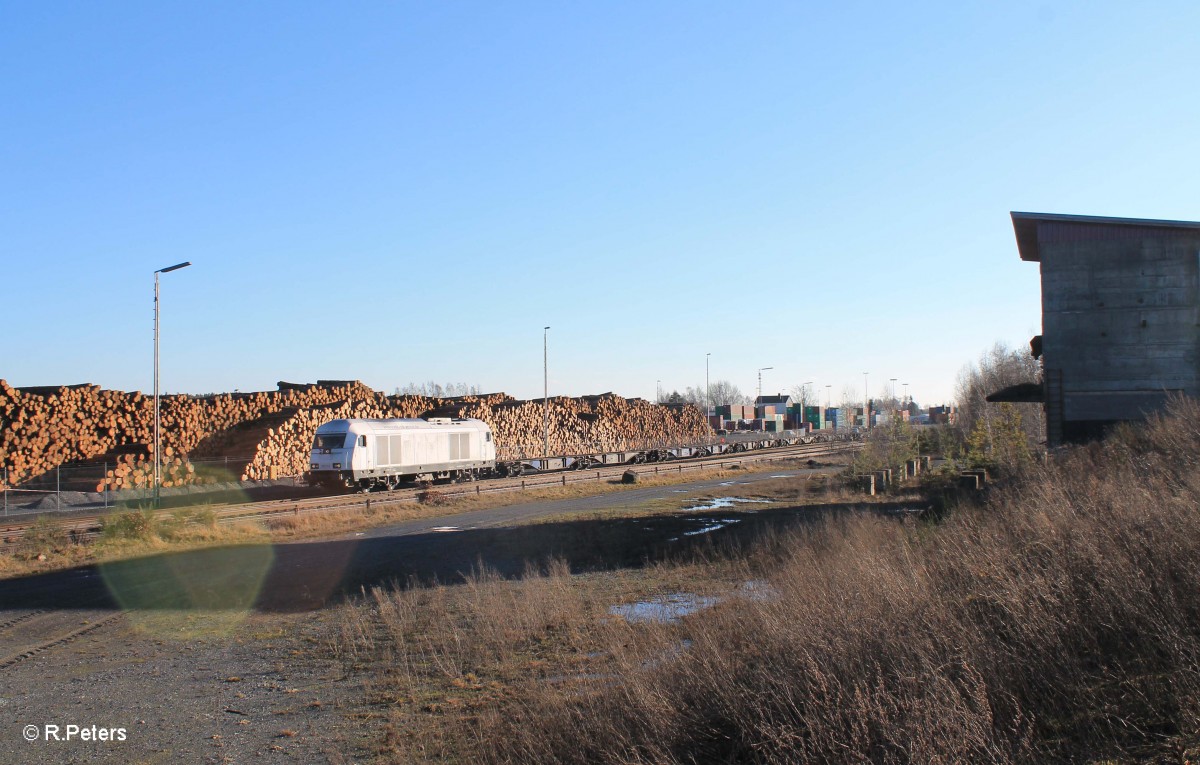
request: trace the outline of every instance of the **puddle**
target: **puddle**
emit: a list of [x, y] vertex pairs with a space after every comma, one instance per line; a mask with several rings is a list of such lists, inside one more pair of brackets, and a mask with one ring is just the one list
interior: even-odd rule
[[460, 531], [459, 527], [455, 526], [438, 526], [427, 529], [432, 532], [451, 532]]
[[682, 536], [692, 536], [706, 534], [720, 529], [738, 522], [742, 519], [721, 519], [713, 523], [700, 529], [684, 532]]
[[790, 478], [794, 476], [787, 474], [781, 474], [779, 475], [772, 475], [768, 477], [770, 478]]
[[721, 482], [717, 485], [722, 486], [729, 486], [738, 485], [744, 482], [732, 481], [728, 481], [724, 482]]
[[627, 604], [615, 605], [609, 608], [609, 615], [620, 617], [631, 623], [645, 623], [649, 622], [666, 623], [674, 623], [683, 617], [708, 608], [719, 602], [719, 598], [679, 592], [660, 598]]
[[723, 497], [710, 500], [704, 504], [683, 508], [681, 512], [695, 512], [734, 507], [737, 504], [749, 503], [764, 504], [770, 504], [771, 500], [757, 499], [752, 499], [737, 497]]

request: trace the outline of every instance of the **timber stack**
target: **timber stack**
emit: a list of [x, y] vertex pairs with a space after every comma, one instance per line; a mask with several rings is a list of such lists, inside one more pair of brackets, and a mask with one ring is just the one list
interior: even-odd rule
[[[204, 461], [227, 461], [233, 480], [262, 480], [304, 474], [316, 428], [333, 419], [441, 416], [479, 418], [492, 426], [500, 460], [541, 456], [544, 450], [546, 413], [549, 421], [549, 446], [551, 455], [578, 454], [699, 442], [712, 434], [700, 411], [690, 407], [672, 408], [610, 394], [576, 398], [518, 401], [502, 393], [442, 399], [411, 395], [386, 396], [356, 381], [319, 381], [315, 384], [279, 383], [277, 391], [206, 395], [167, 395], [160, 398], [163, 486], [176, 486], [218, 479], [195, 466]], [[95, 489], [146, 488], [153, 484], [153, 398], [142, 393], [105, 390], [91, 384], [17, 389], [0, 380], [0, 462], [6, 470], [9, 487], [50, 472], [61, 465], [108, 465]]]

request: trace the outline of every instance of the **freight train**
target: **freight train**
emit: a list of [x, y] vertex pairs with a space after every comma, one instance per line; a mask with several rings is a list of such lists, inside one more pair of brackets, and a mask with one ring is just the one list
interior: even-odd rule
[[498, 460], [492, 431], [486, 423], [479, 419], [431, 418], [427, 419], [341, 419], [325, 423], [317, 429], [310, 457], [308, 483], [336, 489], [388, 490], [410, 482], [442, 480], [474, 480], [478, 478], [513, 476], [552, 469], [584, 469], [616, 464], [658, 462], [828, 440], [826, 436], [788, 432], [719, 434], [714, 443], [685, 446], [666, 446], [590, 454]]

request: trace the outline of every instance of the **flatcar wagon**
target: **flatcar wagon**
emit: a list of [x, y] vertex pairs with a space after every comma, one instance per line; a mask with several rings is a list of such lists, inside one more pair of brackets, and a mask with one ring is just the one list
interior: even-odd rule
[[475, 419], [430, 418], [426, 419], [340, 419], [323, 424], [317, 429], [312, 448], [308, 478], [310, 484], [363, 490], [391, 489], [403, 482], [455, 478], [474, 478], [491, 473], [495, 469], [496, 451], [491, 430], [485, 422]]

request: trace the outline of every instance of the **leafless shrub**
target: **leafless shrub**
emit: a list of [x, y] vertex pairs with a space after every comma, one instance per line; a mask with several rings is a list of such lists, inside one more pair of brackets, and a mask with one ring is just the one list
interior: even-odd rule
[[417, 499], [422, 504], [438, 506], [448, 504], [450, 500], [444, 493], [436, 489], [430, 488], [426, 488], [418, 492]]

